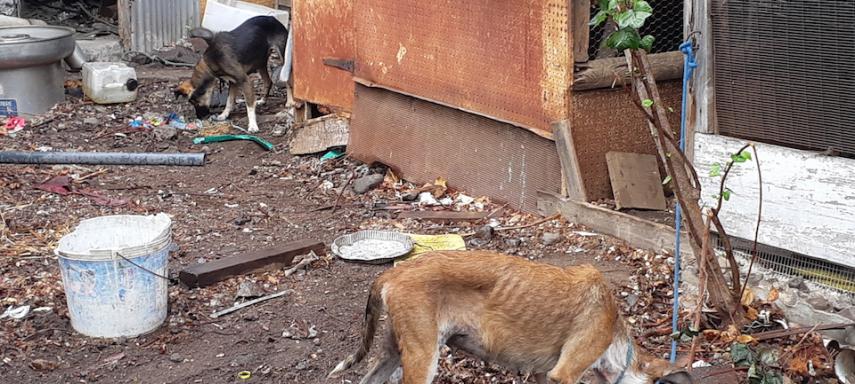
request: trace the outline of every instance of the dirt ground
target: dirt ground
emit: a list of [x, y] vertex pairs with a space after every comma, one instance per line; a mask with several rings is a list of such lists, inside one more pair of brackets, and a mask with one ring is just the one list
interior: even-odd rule
[[[366, 228], [383, 228], [422, 234], [463, 233], [477, 230], [490, 222], [502, 228], [534, 223], [539, 217], [510, 210], [497, 203], [469, 204], [459, 209], [494, 212], [492, 219], [473, 222], [442, 223], [395, 219], [395, 211], [367, 209], [377, 202], [400, 204], [401, 191], [414, 186], [386, 184], [364, 195], [356, 195], [347, 184], [352, 175], [366, 172], [368, 168], [346, 158], [321, 163], [319, 156], [291, 157], [286, 149], [290, 133], [282, 119], [270, 118], [285, 104], [280, 94], [260, 108], [262, 136], [277, 145], [269, 152], [246, 140], [194, 146], [194, 132], [177, 132], [177, 137], [165, 139], [150, 130], [129, 130], [128, 121], [145, 112], [191, 114], [189, 106], [175, 101], [170, 90], [188, 71], [171, 69], [139, 69], [142, 86], [136, 103], [99, 107], [72, 95], [48, 114], [31, 119], [29, 126], [14, 136], [0, 136], [0, 146], [5, 150], [208, 152], [207, 162], [203, 167], [65, 166], [0, 165], [0, 243], [0, 306], [50, 307], [48, 312], [35, 312], [21, 320], [0, 319], [0, 381], [13, 383], [324, 383], [326, 373], [356, 346], [367, 289], [372, 279], [391, 265], [374, 266], [344, 262], [328, 254], [305, 271], [286, 277], [282, 270], [233, 278], [206, 288], [190, 289], [174, 283], [169, 286], [170, 307], [167, 321], [153, 333], [132, 339], [98, 340], [77, 335], [71, 327], [56, 258], [51, 254], [57, 240], [82, 219], [103, 215], [169, 213], [174, 219], [173, 239], [180, 249], [171, 255], [169, 272], [174, 276], [186, 266], [309, 237], [329, 243], [337, 236]], [[551, 220], [539, 225], [496, 232], [490, 239], [470, 237], [468, 247], [491, 249], [559, 265], [592, 263], [601, 268], [615, 285], [623, 310], [636, 331], [669, 324], [671, 263], [667, 257], [629, 248], [621, 243], [560, 220]], [[521, 383], [521, 377], [458, 355], [442, 357], [439, 383]], [[214, 320], [208, 315], [233, 304], [238, 286], [247, 281], [264, 294], [290, 288], [295, 294], [266, 302]], [[73, 193], [65, 196], [34, 188], [38, 184], [60, 175], [71, 176]], [[669, 340], [666, 334], [638, 339], [650, 350], [661, 355], [667, 351]], [[366, 369], [364, 362], [335, 383], [355, 382]], [[232, 122], [245, 126], [245, 110], [239, 106]], [[324, 209], [335, 203], [342, 187], [341, 209]], [[239, 371], [253, 372], [249, 381], [236, 378]]]

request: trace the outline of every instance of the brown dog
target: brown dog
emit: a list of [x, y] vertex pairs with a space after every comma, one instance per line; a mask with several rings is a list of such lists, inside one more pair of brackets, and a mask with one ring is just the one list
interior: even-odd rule
[[439, 348], [443, 344], [466, 351], [484, 360], [523, 372], [535, 374], [539, 382], [546, 382], [546, 378], [565, 384], [576, 384], [589, 367], [602, 382], [616, 384], [666, 383], [679, 384], [693, 383], [689, 375], [676, 369], [666, 361], [654, 357], [638, 348], [620, 315], [614, 297], [601, 273], [590, 265], [561, 268], [487, 251], [450, 251], [430, 253], [384, 272], [371, 286], [365, 314], [362, 342], [357, 351], [338, 364], [328, 377], [335, 377], [362, 360], [369, 352], [384, 306], [389, 318], [385, 346], [386, 354], [362, 380], [361, 384], [382, 384], [401, 366], [404, 384], [431, 384], [437, 370]]
[[[273, 16], [257, 16], [249, 19], [231, 31], [215, 33], [203, 28], [196, 28], [190, 32], [190, 36], [204, 39], [209, 44], [202, 58], [195, 67], [190, 81], [184, 81], [175, 90], [176, 96], [187, 96], [195, 109], [197, 118], [203, 119], [210, 115], [211, 97], [215, 86], [221, 79], [229, 83], [229, 93], [225, 108], [215, 119], [224, 120], [228, 118], [234, 107], [238, 92], [242, 92], [246, 102], [249, 132], [257, 132], [258, 128], [255, 111], [256, 105], [263, 103], [264, 98], [256, 101], [255, 92], [248, 75], [257, 72], [262, 78], [264, 89], [264, 97], [268, 97], [273, 83], [268, 68], [268, 60], [272, 50], [276, 50], [280, 55], [284, 54], [289, 31]], [[293, 104], [292, 94], [286, 84], [286, 92], [289, 104]]]

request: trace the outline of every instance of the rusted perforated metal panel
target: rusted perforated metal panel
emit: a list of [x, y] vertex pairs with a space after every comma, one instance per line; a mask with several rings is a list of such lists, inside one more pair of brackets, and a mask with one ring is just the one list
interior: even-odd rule
[[293, 56], [294, 90], [296, 98], [323, 105], [336, 106], [348, 111], [352, 110], [354, 87], [352, 77], [352, 73], [324, 64], [324, 58], [335, 59], [352, 60], [354, 56], [353, 12], [354, 0], [302, 0], [293, 2], [293, 12], [292, 27], [294, 31], [294, 51]]
[[[628, 93], [622, 89], [605, 89], [573, 93], [573, 112], [570, 124], [576, 151], [577, 159], [589, 200], [612, 198], [612, 193], [605, 153], [610, 151], [649, 154], [657, 154], [648, 126], [642, 114], [632, 102]], [[672, 128], [679, 128], [679, 110], [681, 91], [680, 82], [660, 82], [659, 91], [665, 105], [673, 108], [676, 112], [668, 114]]]
[[450, 186], [461, 189], [472, 195], [484, 195], [518, 208], [535, 212], [538, 190], [559, 192], [561, 183], [560, 166], [554, 142], [512, 125], [386, 90], [357, 85], [348, 151], [351, 156], [366, 162], [380, 161], [400, 172], [405, 179], [418, 183], [432, 181], [441, 176], [447, 179]]
[[555, 0], [472, 0], [463, 2], [410, 0], [359, 0], [353, 10], [357, 51], [356, 75], [370, 83], [428, 100], [462, 109], [527, 128], [544, 137], [552, 137], [550, 123], [566, 118], [568, 110], [568, 90], [572, 75], [571, 44], [568, 29], [568, 2]]

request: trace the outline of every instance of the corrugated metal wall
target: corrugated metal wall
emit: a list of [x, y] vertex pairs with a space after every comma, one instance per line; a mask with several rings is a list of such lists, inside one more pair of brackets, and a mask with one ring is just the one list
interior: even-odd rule
[[189, 30], [200, 25], [201, 20], [200, 13], [200, 5], [198, 0], [136, 0], [131, 3], [130, 17], [131, 49], [135, 51], [150, 52], [176, 42], [186, 37]]

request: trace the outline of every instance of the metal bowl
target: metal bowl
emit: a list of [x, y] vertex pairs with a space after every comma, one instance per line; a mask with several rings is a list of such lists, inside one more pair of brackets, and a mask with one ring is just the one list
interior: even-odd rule
[[411, 238], [407, 235], [398, 232], [371, 230], [366, 230], [350, 234], [341, 236], [334, 240], [331, 245], [331, 249], [335, 255], [345, 260], [373, 264], [381, 264], [389, 262], [410, 252], [413, 248], [414, 244]]

